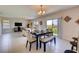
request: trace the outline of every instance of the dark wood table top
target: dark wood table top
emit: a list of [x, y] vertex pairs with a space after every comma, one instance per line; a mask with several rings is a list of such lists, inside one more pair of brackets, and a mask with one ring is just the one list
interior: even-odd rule
[[46, 32], [44, 33], [32, 33], [30, 34], [37, 35], [42, 35], [51, 34], [49, 33], [53, 34], [53, 32]]

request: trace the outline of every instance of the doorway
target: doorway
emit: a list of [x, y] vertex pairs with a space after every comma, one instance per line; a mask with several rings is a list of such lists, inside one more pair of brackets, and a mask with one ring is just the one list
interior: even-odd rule
[[53, 19], [51, 20], [47, 20], [47, 26], [48, 30], [53, 32], [53, 35], [58, 36], [58, 30], [59, 32], [58, 27], [58, 19]]

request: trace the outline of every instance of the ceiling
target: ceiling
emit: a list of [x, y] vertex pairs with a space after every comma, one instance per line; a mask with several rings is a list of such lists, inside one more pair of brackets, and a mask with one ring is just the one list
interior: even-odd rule
[[[0, 16], [8, 17], [19, 18], [32, 19], [36, 18], [38, 16], [37, 12], [40, 8], [40, 6], [38, 5], [0, 5]], [[77, 6], [75, 5], [45, 5], [44, 8], [45, 6], [46, 14], [47, 14], [56, 12], [70, 8], [75, 7]]]

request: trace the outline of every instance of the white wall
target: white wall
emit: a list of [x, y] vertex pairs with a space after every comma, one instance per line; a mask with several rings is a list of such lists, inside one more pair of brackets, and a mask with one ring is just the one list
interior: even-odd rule
[[0, 19], [0, 36], [2, 32], [1, 23], [1, 17]]
[[[74, 7], [76, 8], [73, 8], [62, 11], [49, 15], [48, 15], [45, 17], [43, 17], [36, 20], [40, 20], [39, 19], [46, 21], [45, 20], [56, 18], [58, 18], [62, 17], [61, 21], [62, 20], [61, 22], [62, 26], [61, 28], [62, 34], [62, 39], [65, 39], [71, 41], [73, 36], [76, 36], [76, 38], [79, 34], [78, 35], [79, 31], [79, 25], [74, 22], [78, 19], [79, 19], [79, 7]], [[68, 22], [66, 22], [62, 19], [66, 16], [70, 16], [72, 19]]]

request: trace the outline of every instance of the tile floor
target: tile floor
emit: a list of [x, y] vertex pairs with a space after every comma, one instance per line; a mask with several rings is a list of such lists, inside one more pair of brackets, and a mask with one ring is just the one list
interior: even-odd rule
[[[32, 46], [32, 50], [30, 52], [29, 50], [29, 44], [27, 48], [25, 46], [27, 38], [22, 36], [22, 34], [20, 33], [7, 33], [9, 34], [5, 34], [1, 36], [0, 37], [0, 53], [43, 53], [43, 48], [42, 48], [38, 50], [36, 50], [35, 45], [36, 47], [35, 42]], [[68, 43], [70, 42], [62, 39], [58, 39], [57, 37], [56, 41], [57, 41], [55, 46], [53, 42], [52, 43], [48, 43], [47, 45], [47, 49], [46, 53], [65, 53], [63, 52], [67, 49], [70, 49], [71, 45]]]

